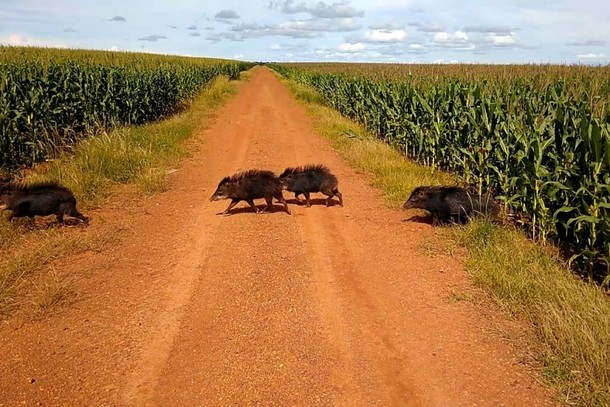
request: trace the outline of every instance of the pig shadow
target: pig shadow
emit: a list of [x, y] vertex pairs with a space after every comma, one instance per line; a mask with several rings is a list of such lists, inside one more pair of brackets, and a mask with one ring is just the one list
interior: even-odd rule
[[[317, 205], [326, 206], [326, 198], [312, 198], [311, 197], [310, 202], [312, 206]], [[305, 207], [307, 202], [303, 199], [302, 201], [298, 201], [295, 197], [291, 199], [286, 199], [287, 203], [299, 206], [301, 206]], [[330, 202], [330, 206], [339, 206], [339, 202], [334, 197]]]
[[[470, 218], [464, 217], [450, 217], [452, 218], [442, 220], [440, 219], [438, 220], [437, 227], [443, 227], [462, 226], [467, 224], [470, 222]], [[433, 220], [432, 215], [414, 215], [410, 217], [403, 219], [402, 222], [414, 222], [428, 224], [433, 225]]]
[[432, 225], [432, 216], [430, 215], [412, 215], [411, 217], [403, 219], [402, 222], [412, 222], [428, 224]]
[[[254, 209], [248, 205], [249, 206], [245, 206], [236, 208], [232, 208], [228, 213], [224, 214], [224, 210], [220, 212], [216, 213], [216, 215], [221, 216], [230, 216], [240, 214], [262, 215], [269, 214], [273, 214], [279, 212], [286, 213], [285, 207], [281, 204], [274, 203], [271, 208], [269, 208], [263, 212], [256, 213]], [[265, 207], [264, 203], [256, 206], [260, 211]]]
[[15, 227], [23, 229], [25, 231], [38, 231], [64, 228], [85, 227], [89, 225], [76, 218], [65, 218], [63, 223], [57, 221], [54, 216], [52, 216], [47, 218], [39, 217], [32, 219], [26, 217], [18, 218], [14, 218], [11, 220], [5, 219], [5, 221]]

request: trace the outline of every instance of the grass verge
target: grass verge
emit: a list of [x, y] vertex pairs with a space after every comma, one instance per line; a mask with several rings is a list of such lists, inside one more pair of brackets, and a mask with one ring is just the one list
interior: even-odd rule
[[[188, 152], [185, 141], [198, 129], [206, 124], [216, 108], [237, 92], [237, 83], [221, 76], [202, 92], [185, 111], [168, 119], [142, 126], [124, 127], [86, 139], [79, 143], [72, 154], [67, 154], [24, 173], [22, 177], [25, 182], [56, 180], [70, 188], [77, 198], [79, 209], [90, 210], [103, 204], [114, 194], [151, 194], [165, 190], [171, 169]], [[17, 307], [32, 291], [36, 292], [34, 303], [38, 309], [47, 309], [58, 303], [68, 290], [62, 277], [52, 273], [48, 276], [35, 276], [45, 266], [62, 257], [90, 250], [99, 250], [115, 239], [118, 229], [106, 225], [100, 228], [58, 227], [52, 222], [44, 224], [39, 221], [33, 226], [21, 218], [9, 224], [2, 215], [0, 221], [0, 314], [5, 316]]]
[[[451, 244], [458, 244], [466, 248], [465, 265], [476, 284], [486, 289], [499, 305], [527, 325], [531, 334], [530, 338], [545, 379], [563, 395], [563, 402], [568, 405], [610, 406], [610, 299], [599, 289], [576, 278], [561, 259], [556, 248], [533, 243], [520, 231], [506, 227], [499, 227], [484, 221], [476, 221], [466, 226], [446, 228], [444, 235]], [[353, 166], [372, 175], [372, 185], [383, 190], [387, 205], [397, 209], [416, 186], [427, 184], [433, 185], [456, 181], [451, 175], [416, 164], [405, 159], [399, 152], [368, 134], [362, 127], [343, 117], [336, 111], [322, 105], [320, 96], [312, 89], [291, 81], [283, 81], [296, 96], [305, 103], [317, 131], [328, 138], [331, 144]]]

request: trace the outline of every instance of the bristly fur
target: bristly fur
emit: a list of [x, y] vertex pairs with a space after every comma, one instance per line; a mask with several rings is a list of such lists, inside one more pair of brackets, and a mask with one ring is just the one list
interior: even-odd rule
[[420, 186], [414, 189], [413, 193], [414, 192], [423, 190], [427, 192], [431, 192], [455, 190], [461, 190], [468, 191], [458, 186], [452, 185], [447, 186], [445, 185], [434, 185], [432, 186]]
[[309, 164], [304, 166], [294, 167], [290, 167], [285, 169], [284, 174], [300, 174], [310, 172], [326, 173], [324, 174], [330, 173], [330, 169], [326, 166], [321, 164]]
[[236, 173], [230, 176], [224, 177], [219, 184], [220, 185], [227, 183], [239, 182], [251, 178], [276, 178], [276, 175], [271, 171], [265, 170], [251, 169], [253, 170], [248, 170]]
[[69, 191], [67, 188], [56, 181], [42, 181], [29, 184], [13, 183], [9, 184], [6, 189], [11, 190], [18, 191], [24, 193], [29, 193], [36, 192], [49, 189]]

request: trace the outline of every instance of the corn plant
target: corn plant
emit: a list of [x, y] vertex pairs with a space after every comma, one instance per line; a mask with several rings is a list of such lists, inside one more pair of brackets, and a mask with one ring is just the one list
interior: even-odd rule
[[79, 139], [99, 129], [119, 125], [141, 124], [166, 117], [179, 110], [218, 75], [226, 75], [233, 79], [239, 77], [239, 72], [254, 64], [231, 61], [174, 57], [140, 54], [5, 47], [0, 47], [0, 169], [14, 169], [20, 166], [26, 166], [53, 156], [57, 152], [75, 144]]
[[570, 260], [578, 269], [610, 282], [610, 71], [607, 67], [527, 66], [436, 66], [341, 64], [272, 64], [272, 68], [293, 79], [309, 85], [319, 91], [326, 103], [346, 116], [359, 122], [379, 138], [391, 144], [413, 160], [459, 174], [464, 182], [480, 191], [492, 189], [511, 211], [517, 214], [533, 238], [541, 240], [553, 239], [567, 244], [574, 253]]

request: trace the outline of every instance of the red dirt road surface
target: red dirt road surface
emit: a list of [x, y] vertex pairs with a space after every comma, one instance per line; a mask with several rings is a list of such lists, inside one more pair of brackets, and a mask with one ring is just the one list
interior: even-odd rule
[[[512, 349], [494, 331], [487, 315], [471, 302], [452, 300], [452, 293], [473, 288], [457, 260], [445, 255], [428, 256], [420, 245], [435, 232], [430, 225], [404, 221], [405, 213], [384, 208], [381, 192], [368, 186], [366, 178], [344, 163], [323, 138], [315, 133], [306, 112], [268, 69], [258, 67], [236, 96], [220, 109], [212, 125], [197, 135], [193, 153], [172, 176], [169, 190], [128, 209], [108, 208], [94, 213], [90, 230], [115, 222], [125, 229], [119, 240], [101, 253], [90, 253], [61, 265], [63, 272], [77, 274], [78, 299], [42, 319], [17, 322], [11, 319], [0, 325], [0, 405], [241, 406], [552, 406], [549, 395], [517, 361]], [[311, 208], [291, 203], [292, 216], [285, 213], [278, 202], [274, 214], [254, 214], [243, 201], [230, 216], [219, 216], [230, 201], [208, 202], [220, 179], [238, 170], [257, 168], [281, 172], [284, 167], [309, 163], [326, 163], [337, 176], [346, 206], [324, 206], [321, 194]]]

